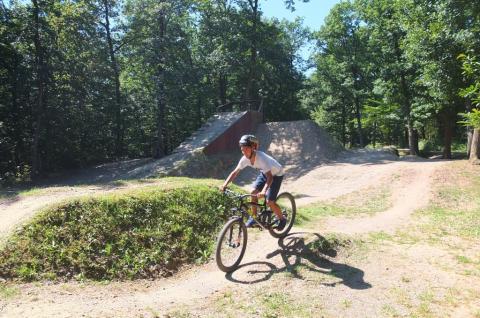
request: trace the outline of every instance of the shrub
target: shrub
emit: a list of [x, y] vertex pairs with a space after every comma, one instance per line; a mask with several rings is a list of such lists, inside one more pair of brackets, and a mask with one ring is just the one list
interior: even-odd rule
[[92, 198], [77, 199], [46, 210], [41, 213], [12, 237], [0, 252], [0, 276], [9, 279], [35, 280], [48, 279], [87, 279], [100, 280], [144, 278], [169, 275], [183, 264], [203, 260], [210, 255], [217, 230], [226, 217], [224, 212], [231, 202], [217, 190], [205, 186], [193, 185], [167, 190], [150, 187], [121, 195], [114, 195]]

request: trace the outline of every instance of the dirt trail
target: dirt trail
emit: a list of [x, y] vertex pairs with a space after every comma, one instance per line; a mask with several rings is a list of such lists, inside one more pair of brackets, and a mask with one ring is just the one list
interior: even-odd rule
[[[387, 210], [370, 217], [356, 218], [331, 218], [325, 223], [324, 228], [329, 231], [339, 233], [352, 234], [365, 233], [375, 231], [383, 231], [388, 233], [392, 233], [400, 226], [408, 225], [410, 214], [428, 204], [431, 194], [431, 181], [435, 171], [442, 166], [445, 162], [399, 162], [384, 167], [391, 175], [396, 174], [401, 177], [393, 193], [393, 206]], [[380, 179], [382, 176], [378, 175], [368, 177]], [[384, 178], [389, 176], [383, 176]]]
[[[294, 227], [291, 235], [282, 240], [273, 239], [268, 233], [251, 231], [246, 254], [239, 269], [232, 274], [226, 275], [218, 270], [214, 262], [184, 270], [170, 278], [150, 281], [117, 282], [109, 283], [22, 284], [14, 286], [20, 290], [20, 295], [5, 300], [0, 297], [0, 317], [158, 317], [180, 308], [199, 316], [226, 317], [217, 300], [232, 290], [239, 299], [257, 297], [251, 293], [273, 290], [290, 291], [299, 295], [297, 301], [305, 298], [320, 302], [318, 309], [333, 317], [370, 317], [382, 315], [383, 306], [391, 301], [392, 286], [397, 286], [399, 281], [411, 281], [411, 292], [421, 290], [427, 284], [434, 286], [455, 286], [461, 279], [455, 274], [432, 270], [429, 264], [439, 258], [448, 263], [448, 255], [444, 252], [424, 246], [399, 250], [393, 246], [383, 245], [382, 249], [371, 253], [368, 260], [355, 259], [347, 255], [324, 254], [315, 256], [308, 248], [308, 243], [316, 240], [321, 241], [326, 232], [339, 232], [354, 234], [381, 231], [391, 232], [409, 223], [411, 213], [428, 202], [432, 177], [445, 162], [410, 158], [402, 160], [388, 152], [362, 150], [338, 154], [338, 150], [318, 127], [307, 121], [288, 123], [273, 123], [261, 126], [258, 132], [262, 148], [271, 153], [286, 165], [286, 174], [283, 189], [296, 194], [298, 207], [315, 202], [331, 199], [384, 184], [392, 184], [392, 206], [386, 211], [362, 218], [329, 218], [316, 228], [308, 231]], [[60, 187], [44, 189], [40, 194], [16, 197], [0, 201], [0, 241], [17, 226], [31, 217], [44, 206], [75, 196], [101, 193], [142, 186], [134, 183], [120, 186], [111, 183], [122, 175], [93, 173], [81, 182], [87, 183], [93, 177], [99, 182], [96, 186]], [[158, 162], [131, 161], [125, 168], [126, 176], [135, 175]], [[238, 182], [248, 188], [252, 176], [249, 172]], [[304, 272], [291, 270], [301, 264]], [[408, 277], [412, 274], [423, 279], [417, 281]], [[118, 172], [117, 166], [112, 166], [112, 173]], [[258, 312], [252, 316], [262, 316]]]
[[92, 188], [91, 190], [65, 187], [60, 188], [50, 188], [44, 195], [33, 195], [25, 197], [14, 197], [0, 202], [0, 218], [2, 221], [0, 224], [0, 240], [5, 237], [18, 225], [29, 219], [40, 210], [49, 204], [59, 202], [64, 199], [91, 193], [98, 193], [99, 189], [97, 188]]
[[[249, 294], [252, 286], [268, 286], [274, 282], [282, 284], [279, 274], [288, 272], [291, 265], [303, 261], [315, 271], [324, 272], [333, 277], [333, 281], [322, 287], [322, 293], [327, 293], [329, 301], [340, 301], [346, 294], [363, 302], [386, 300], [387, 296], [380, 296], [385, 283], [378, 281], [377, 275], [381, 274], [392, 265], [390, 260], [387, 265], [379, 263], [368, 269], [357, 267], [353, 261], [339, 257], [335, 259], [325, 255], [320, 259], [304, 259], [306, 242], [320, 236], [316, 231], [306, 231], [295, 227], [291, 232], [299, 232], [279, 241], [270, 237], [268, 233], [261, 232], [252, 236], [241, 268], [230, 275], [226, 275], [218, 270], [213, 262], [186, 270], [171, 278], [152, 281], [118, 282], [106, 285], [89, 283], [83, 284], [73, 283], [46, 285], [25, 284], [20, 286], [22, 296], [0, 304], [0, 317], [131, 317], [156, 316], [180, 308], [186, 308], [190, 311], [210, 312], [209, 307], [221, 293], [231, 289]], [[353, 233], [384, 230], [389, 231], [408, 222], [408, 215], [427, 202], [430, 187], [429, 178], [444, 162], [438, 161], [410, 160], [406, 161], [391, 160], [390, 156], [385, 157], [385, 153], [360, 151], [355, 153], [346, 153], [330, 164], [320, 165], [301, 177], [287, 179], [283, 189], [297, 193], [299, 205], [331, 198], [370, 187], [399, 176], [401, 185], [393, 195], [395, 199], [392, 209], [367, 218], [357, 219], [331, 218], [319, 231], [327, 231]], [[0, 233], [7, 233], [14, 225], [34, 214], [37, 209], [47, 203], [69, 197], [74, 193], [78, 195], [108, 190], [94, 187], [81, 189], [57, 189], [43, 196], [20, 198], [17, 202], [2, 202], [2, 222]], [[378, 307], [355, 309], [363, 316], [377, 315]], [[379, 285], [371, 288], [374, 283]]]

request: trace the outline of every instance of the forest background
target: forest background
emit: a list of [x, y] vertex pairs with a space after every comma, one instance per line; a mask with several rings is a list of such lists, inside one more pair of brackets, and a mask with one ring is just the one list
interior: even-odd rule
[[[320, 30], [309, 30], [300, 19], [291, 21], [266, 18], [262, 11], [262, 0], [35, 0], [0, 2], [0, 183], [4, 185], [38, 179], [55, 172], [128, 158], [151, 157], [160, 158], [168, 154], [217, 111], [255, 109], [262, 105], [266, 121], [287, 121], [312, 118], [346, 147], [357, 147], [391, 145], [409, 148], [409, 152], [416, 155], [440, 149], [444, 158], [451, 158], [454, 150], [463, 151], [474, 160], [479, 158], [480, 98], [480, 2], [467, 0], [366, 0], [342, 1], [333, 7]], [[309, 60], [303, 59], [299, 49], [310, 40], [315, 44], [315, 52]], [[278, 3], [293, 11], [296, 1], [286, 0]], [[313, 67], [314, 71], [307, 76], [304, 71]]]

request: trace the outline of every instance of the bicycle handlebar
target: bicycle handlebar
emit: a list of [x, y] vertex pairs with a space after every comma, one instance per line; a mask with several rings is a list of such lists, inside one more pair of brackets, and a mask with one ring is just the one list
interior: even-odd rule
[[228, 189], [226, 189], [222, 192], [233, 197], [242, 199], [253, 196], [250, 194], [241, 194]]

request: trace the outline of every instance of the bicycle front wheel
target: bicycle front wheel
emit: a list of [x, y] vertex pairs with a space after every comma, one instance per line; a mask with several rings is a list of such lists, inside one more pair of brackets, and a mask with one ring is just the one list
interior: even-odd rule
[[228, 221], [224, 226], [220, 232], [216, 244], [216, 262], [219, 269], [225, 272], [230, 272], [236, 269], [240, 263], [246, 250], [247, 238], [247, 229], [243, 222], [242, 218], [236, 218]]
[[296, 215], [296, 205], [294, 197], [288, 192], [285, 192], [278, 195], [276, 202], [280, 208], [282, 212], [284, 218], [286, 218], [287, 222], [285, 226], [282, 230], [278, 230], [275, 224], [268, 229], [271, 235], [276, 238], [283, 238], [288, 234], [294, 223]]

